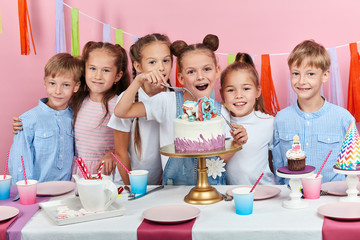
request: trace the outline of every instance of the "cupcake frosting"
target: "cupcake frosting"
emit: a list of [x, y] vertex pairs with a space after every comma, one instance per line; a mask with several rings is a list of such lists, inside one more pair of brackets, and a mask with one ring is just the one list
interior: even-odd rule
[[299, 140], [299, 136], [295, 135], [293, 138], [293, 140], [292, 149], [289, 149], [286, 153], [286, 157], [289, 159], [296, 159], [303, 158], [305, 157], [305, 153], [302, 149], [301, 151], [301, 145]]

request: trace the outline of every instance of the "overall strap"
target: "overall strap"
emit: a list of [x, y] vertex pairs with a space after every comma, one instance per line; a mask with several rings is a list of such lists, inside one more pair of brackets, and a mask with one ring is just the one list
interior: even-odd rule
[[217, 108], [217, 114], [220, 115], [221, 114], [222, 104], [219, 102], [215, 100], [214, 99], [214, 103], [216, 110]]
[[176, 117], [178, 117], [182, 115], [184, 113], [182, 108], [183, 102], [183, 92], [179, 91], [174, 93], [176, 94], [176, 113], [177, 114]]

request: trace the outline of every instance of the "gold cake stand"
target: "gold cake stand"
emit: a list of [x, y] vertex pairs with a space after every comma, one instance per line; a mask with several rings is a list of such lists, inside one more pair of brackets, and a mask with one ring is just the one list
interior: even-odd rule
[[170, 144], [166, 146], [160, 148], [160, 153], [166, 156], [172, 157], [183, 158], [198, 158], [198, 181], [196, 186], [191, 189], [189, 193], [185, 196], [184, 201], [191, 204], [212, 204], [220, 201], [223, 199], [216, 189], [209, 184], [207, 174], [206, 157], [217, 156], [234, 153], [242, 149], [242, 145], [231, 140], [225, 140], [225, 149], [213, 151], [205, 152], [187, 153], [183, 153], [175, 152], [174, 144]]

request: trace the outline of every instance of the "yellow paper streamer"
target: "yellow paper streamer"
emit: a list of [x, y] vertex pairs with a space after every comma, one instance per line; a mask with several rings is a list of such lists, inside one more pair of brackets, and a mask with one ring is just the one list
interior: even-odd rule
[[228, 54], [228, 65], [233, 64], [231, 63], [235, 62], [235, 56], [236, 58], [235, 54]]
[[1, 14], [0, 16], [0, 34], [2, 33], [2, 29], [1, 18]]
[[115, 29], [115, 34], [116, 38], [115, 40], [116, 44], [118, 44], [122, 47], [124, 48], [123, 35], [123, 30], [121, 29]]
[[79, 56], [80, 54], [79, 32], [79, 10], [76, 8], [72, 8], [71, 11], [71, 38], [71, 54], [74, 56]]

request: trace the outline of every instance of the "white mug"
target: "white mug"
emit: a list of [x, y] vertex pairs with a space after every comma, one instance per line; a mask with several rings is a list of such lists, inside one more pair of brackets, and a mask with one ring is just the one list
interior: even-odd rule
[[86, 180], [82, 178], [76, 180], [79, 194], [80, 200], [85, 210], [94, 212], [106, 210], [117, 198], [118, 193], [117, 188], [115, 184], [109, 180], [91, 180], [93, 179]]

